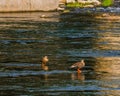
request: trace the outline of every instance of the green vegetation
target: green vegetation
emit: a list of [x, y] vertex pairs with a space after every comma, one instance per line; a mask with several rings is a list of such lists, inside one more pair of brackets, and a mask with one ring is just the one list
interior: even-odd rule
[[67, 7], [84, 7], [88, 5], [93, 5], [90, 3], [80, 3], [76, 2], [74, 3], [69, 3], [68, 2]]
[[102, 6], [107, 7], [112, 5], [113, 4], [113, 0], [103, 0], [102, 2]]
[[[94, 7], [94, 3], [88, 3], [90, 2], [86, 3], [88, 2], [84, 3], [74, 2], [76, 3], [69, 3], [65, 6], [72, 8], [87, 7], [85, 6], [93, 5]], [[101, 5], [101, 6], [106, 7], [111, 6], [113, 4], [113, 0], [102, 0]]]

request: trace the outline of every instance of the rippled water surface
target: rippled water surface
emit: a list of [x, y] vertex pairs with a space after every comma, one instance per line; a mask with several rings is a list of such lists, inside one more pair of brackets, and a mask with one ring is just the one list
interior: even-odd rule
[[[3, 96], [64, 96], [120, 96], [120, 19], [106, 19], [102, 18], [102, 19], [86, 16], [86, 17], [73, 14], [59, 15], [59, 13], [53, 12], [47, 12], [45, 13], [40, 12], [36, 13], [12, 13], [0, 14], [0, 95]], [[84, 59], [86, 64], [83, 69], [81, 74], [77, 74], [76, 70], [69, 70], [69, 66], [76, 62], [82, 60], [80, 59]], [[41, 58], [46, 55], [47, 55], [49, 59], [47, 65], [50, 69], [48, 71], [44, 71], [41, 67]], [[41, 18], [42, 15], [45, 15], [45, 17]]]

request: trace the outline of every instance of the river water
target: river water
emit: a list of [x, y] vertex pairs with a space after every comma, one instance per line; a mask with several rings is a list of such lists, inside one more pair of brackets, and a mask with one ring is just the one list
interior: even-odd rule
[[[96, 18], [88, 16], [85, 17], [73, 14], [60, 15], [56, 12], [37, 12], [35, 13], [10, 13], [0, 14], [0, 96], [120, 96], [120, 19], [114, 19]], [[86, 64], [83, 69], [81, 74], [77, 74], [76, 70], [69, 70], [69, 66], [76, 62], [81, 61], [79, 60], [84, 59]], [[46, 55], [49, 59], [47, 65], [50, 69], [47, 71], [41, 69], [41, 58]]]

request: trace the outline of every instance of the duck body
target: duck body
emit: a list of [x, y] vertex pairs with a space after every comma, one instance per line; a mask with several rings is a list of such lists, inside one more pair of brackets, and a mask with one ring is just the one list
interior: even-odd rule
[[44, 56], [42, 59], [42, 64], [47, 65], [45, 64], [49, 61], [47, 56]]
[[84, 60], [80, 60], [82, 61], [75, 63], [69, 67], [71, 68], [69, 69], [77, 69], [77, 72], [80, 73], [81, 73], [81, 67], [82, 69], [85, 65], [85, 64]]

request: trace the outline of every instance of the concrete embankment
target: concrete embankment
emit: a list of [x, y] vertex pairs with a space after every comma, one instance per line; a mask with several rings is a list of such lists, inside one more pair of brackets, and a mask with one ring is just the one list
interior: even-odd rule
[[59, 0], [0, 0], [0, 12], [14, 12], [18, 11], [16, 12], [23, 11], [52, 11], [57, 9], [59, 2]]

